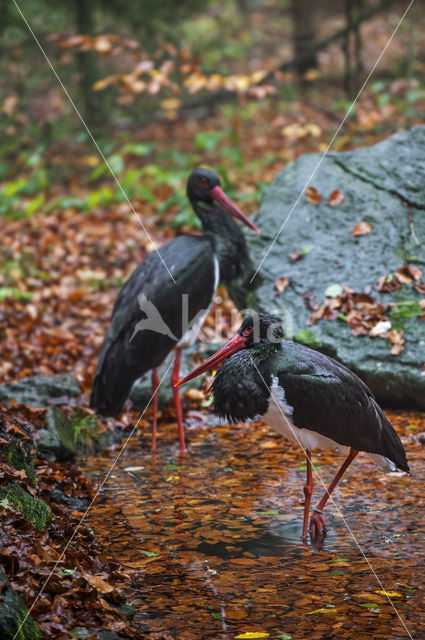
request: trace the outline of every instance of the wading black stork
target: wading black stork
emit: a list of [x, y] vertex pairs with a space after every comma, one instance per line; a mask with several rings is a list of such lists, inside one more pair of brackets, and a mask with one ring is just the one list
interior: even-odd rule
[[386, 470], [409, 470], [403, 445], [366, 384], [346, 367], [333, 359], [302, 345], [283, 339], [283, 331], [277, 318], [263, 313], [245, 320], [234, 338], [182, 380], [181, 384], [222, 363], [215, 376], [212, 385], [216, 413], [230, 421], [241, 422], [258, 416], [284, 436], [302, 447], [307, 458], [307, 479], [304, 487], [305, 501], [302, 539], [307, 537], [308, 518], [313, 486], [311, 453], [314, 448], [333, 449], [348, 455], [313, 512], [310, 522], [310, 532], [313, 538], [323, 534], [326, 529], [322, 511], [330, 495], [347, 468], [360, 451], [368, 452], [373, 460]]
[[187, 195], [195, 212], [201, 220], [204, 234], [199, 236], [182, 235], [165, 244], [142, 261], [124, 284], [117, 297], [99, 358], [91, 393], [90, 405], [106, 416], [116, 416], [121, 410], [135, 381], [152, 369], [153, 417], [152, 450], [156, 448], [157, 400], [158, 377], [156, 369], [177, 345], [172, 379], [174, 400], [176, 408], [180, 451], [185, 449], [180, 397], [176, 384], [179, 378], [182, 344], [194, 341], [213, 300], [219, 281], [228, 284], [243, 274], [249, 266], [249, 258], [244, 236], [232, 216], [242, 221], [254, 231], [259, 231], [222, 190], [218, 176], [210, 170], [198, 168], [191, 173], [187, 185]]

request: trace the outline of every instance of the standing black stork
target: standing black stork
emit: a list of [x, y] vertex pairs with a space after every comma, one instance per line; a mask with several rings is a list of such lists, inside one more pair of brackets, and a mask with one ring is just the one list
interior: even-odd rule
[[124, 284], [117, 297], [99, 358], [91, 393], [90, 404], [106, 416], [116, 416], [121, 410], [135, 381], [152, 369], [153, 411], [152, 451], [156, 449], [157, 401], [158, 375], [156, 369], [177, 345], [172, 379], [174, 400], [176, 409], [180, 451], [185, 449], [183, 425], [179, 392], [175, 385], [179, 378], [182, 343], [190, 343], [194, 341], [212, 303], [219, 281], [228, 284], [243, 274], [249, 266], [249, 258], [244, 236], [232, 216], [242, 221], [254, 231], [259, 231], [222, 190], [220, 180], [214, 172], [200, 167], [190, 174], [187, 185], [187, 195], [195, 212], [201, 220], [204, 234], [199, 236], [182, 235], [165, 244], [142, 261]]
[[302, 539], [307, 537], [308, 518], [313, 486], [311, 453], [314, 448], [335, 449], [348, 455], [313, 512], [310, 522], [310, 532], [313, 538], [326, 532], [326, 527], [322, 512], [329, 497], [346, 469], [360, 451], [368, 452], [373, 460], [386, 470], [409, 470], [403, 445], [366, 384], [345, 366], [331, 358], [302, 345], [283, 339], [283, 331], [277, 318], [264, 314], [245, 319], [237, 335], [212, 356], [181, 380], [181, 384], [222, 363], [212, 383], [216, 414], [230, 421], [243, 422], [257, 415], [289, 440], [296, 442], [303, 448], [307, 461], [307, 479], [304, 487], [305, 501]]

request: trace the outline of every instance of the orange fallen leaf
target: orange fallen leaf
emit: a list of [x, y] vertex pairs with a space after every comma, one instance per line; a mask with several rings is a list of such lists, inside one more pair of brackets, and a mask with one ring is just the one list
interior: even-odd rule
[[390, 331], [389, 336], [390, 340], [393, 344], [390, 351], [391, 355], [399, 355], [403, 351], [404, 347], [404, 343], [405, 341], [403, 337], [403, 331], [401, 330], [394, 329]]
[[368, 222], [362, 221], [358, 223], [357, 223], [353, 229], [350, 233], [351, 236], [360, 236], [365, 235], [371, 232], [372, 228], [370, 224]]
[[342, 203], [344, 199], [344, 196], [342, 192], [337, 189], [330, 194], [328, 201], [328, 205], [332, 206], [336, 206]]
[[111, 592], [115, 589], [101, 577], [97, 575], [93, 575], [85, 572], [81, 575], [91, 586], [95, 588], [100, 592], [106, 594]]
[[194, 401], [203, 401], [206, 399], [205, 394], [203, 391], [193, 388], [192, 388], [187, 391], [184, 394], [187, 399]]
[[276, 279], [274, 283], [274, 288], [280, 293], [284, 292], [288, 285], [289, 285], [289, 281], [287, 277], [283, 277]]
[[305, 194], [308, 201], [314, 204], [318, 204], [322, 201], [322, 197], [319, 193], [317, 189], [315, 187], [309, 186], [306, 190]]
[[419, 281], [422, 275], [422, 271], [418, 268], [412, 265], [410, 265], [406, 262], [404, 265], [395, 272], [395, 276], [400, 283], [404, 284], [408, 284], [412, 282], [412, 280]]
[[260, 448], [267, 449], [269, 449], [277, 447], [279, 445], [273, 440], [266, 440], [264, 441], [263, 441], [259, 444]]

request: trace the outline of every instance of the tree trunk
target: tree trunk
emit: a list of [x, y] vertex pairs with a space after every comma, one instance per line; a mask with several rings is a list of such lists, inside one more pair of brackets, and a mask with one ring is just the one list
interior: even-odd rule
[[293, 20], [293, 46], [296, 72], [300, 78], [310, 69], [316, 69], [317, 65], [316, 52], [314, 47], [315, 37], [315, 3], [308, 0], [291, 0], [291, 8]]
[[[101, 134], [106, 124], [106, 115], [103, 98], [100, 93], [93, 90], [93, 86], [98, 78], [96, 59], [96, 54], [91, 51], [86, 52], [81, 52], [77, 54], [80, 79], [80, 90], [82, 99], [84, 106], [84, 114], [86, 123], [91, 132], [95, 137]], [[94, 33], [94, 23], [93, 16], [94, 0], [74, 0], [76, 13], [76, 26], [78, 34], [88, 35], [92, 36]]]
[[357, 93], [360, 86], [360, 78], [363, 71], [362, 52], [362, 43], [358, 18], [362, 11], [363, 5], [362, 0], [345, 0], [346, 24], [346, 33], [342, 45], [345, 58], [345, 63], [344, 86], [346, 94], [349, 99], [353, 99]]

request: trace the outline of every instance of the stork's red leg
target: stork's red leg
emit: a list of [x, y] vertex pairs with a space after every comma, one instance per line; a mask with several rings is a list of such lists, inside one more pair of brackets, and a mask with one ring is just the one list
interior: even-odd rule
[[313, 481], [311, 465], [311, 450], [305, 450], [307, 465], [307, 470], [306, 483], [303, 490], [305, 496], [304, 513], [303, 528], [302, 539], [306, 541], [307, 535], [308, 519], [312, 493], [313, 489]]
[[322, 513], [322, 511], [330, 496], [344, 473], [350, 464], [359, 453], [360, 452], [350, 447], [350, 452], [329, 486], [326, 490], [313, 512], [310, 521], [310, 532], [313, 537], [320, 535], [326, 531], [326, 525]]
[[172, 374], [172, 382], [174, 401], [175, 406], [176, 410], [178, 430], [179, 440], [179, 447], [180, 451], [185, 451], [185, 446], [182, 413], [179, 391], [179, 387], [176, 386], [179, 381], [180, 375], [180, 368], [182, 351], [182, 347], [177, 347], [176, 352], [175, 361]]
[[157, 391], [160, 381], [156, 367], [152, 371], [152, 394], [153, 410], [152, 433], [152, 444], [151, 449], [154, 453], [156, 449], [157, 421], [158, 405], [158, 400]]

